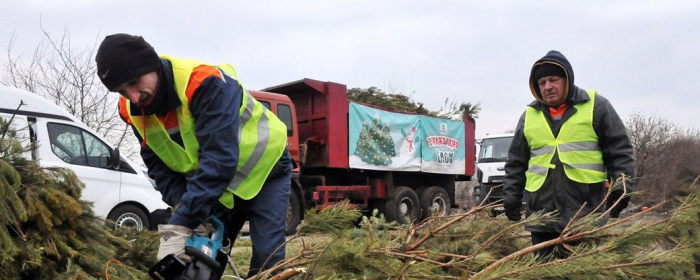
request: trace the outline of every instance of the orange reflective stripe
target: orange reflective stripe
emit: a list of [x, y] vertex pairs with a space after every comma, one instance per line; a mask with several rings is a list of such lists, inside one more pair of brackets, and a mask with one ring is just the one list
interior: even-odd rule
[[129, 115], [129, 113], [126, 107], [127, 105], [126, 98], [122, 97], [120, 97], [118, 105], [119, 109], [119, 113], [122, 120], [131, 125], [132, 124], [131, 119]]
[[201, 65], [194, 68], [190, 76], [188, 84], [185, 93], [189, 103], [188, 105], [191, 105], [191, 101], [194, 93], [204, 80], [210, 76], [214, 76], [218, 78], [222, 78], [221, 73], [216, 67], [208, 65]]

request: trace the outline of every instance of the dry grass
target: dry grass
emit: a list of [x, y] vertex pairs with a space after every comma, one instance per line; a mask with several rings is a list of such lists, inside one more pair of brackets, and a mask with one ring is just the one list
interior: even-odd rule
[[[237, 269], [241, 275], [246, 275], [249, 268], [249, 263], [252, 252], [252, 244], [251, 239], [243, 237], [244, 238], [239, 237], [236, 241], [232, 249], [231, 257], [236, 265]], [[291, 236], [286, 237], [290, 240], [286, 247], [286, 258], [289, 258], [298, 254], [302, 249], [304, 243], [309, 244], [318, 244], [328, 240], [328, 235], [322, 234], [311, 234], [302, 238], [291, 239]], [[222, 279], [236, 279], [231, 277], [235, 275], [234, 271], [228, 266]]]

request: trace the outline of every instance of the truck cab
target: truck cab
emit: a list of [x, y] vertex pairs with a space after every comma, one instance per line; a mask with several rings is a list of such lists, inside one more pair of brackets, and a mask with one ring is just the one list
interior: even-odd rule
[[258, 101], [269, 110], [271, 110], [287, 127], [287, 147], [295, 163], [295, 168], [298, 172], [299, 160], [299, 153], [300, 153], [298, 132], [296, 128], [297, 122], [297, 117], [295, 113], [295, 107], [289, 97], [285, 95], [261, 91], [251, 90], [247, 91]]
[[[490, 135], [477, 140], [477, 178], [478, 184], [473, 190], [475, 205], [485, 205], [496, 201], [502, 199], [504, 194], [502, 185], [504, 181], [505, 173], [504, 165], [507, 159], [508, 153], [513, 137], [513, 133], [504, 134]], [[504, 209], [494, 209], [495, 210], [491, 213], [495, 215]]]

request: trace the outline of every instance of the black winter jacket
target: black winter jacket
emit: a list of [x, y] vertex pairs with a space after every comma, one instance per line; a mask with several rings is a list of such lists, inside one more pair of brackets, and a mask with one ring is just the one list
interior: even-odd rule
[[[546, 213], [557, 212], [561, 221], [538, 226], [526, 226], [526, 230], [541, 232], [561, 232], [568, 222], [579, 212], [577, 217], [581, 217], [593, 212], [605, 212], [605, 198], [607, 190], [604, 182], [591, 184], [578, 183], [569, 179], [566, 175], [557, 153], [551, 162], [557, 167], [549, 170], [547, 177], [542, 187], [534, 193], [527, 192], [527, 215], [540, 211]], [[598, 137], [605, 167], [609, 178], [614, 179], [619, 177], [622, 173], [630, 177], [634, 177], [634, 168], [633, 149], [625, 128], [624, 124], [609, 101], [601, 95], [596, 95], [593, 114], [593, 128]], [[523, 113], [517, 125], [505, 167], [506, 176], [504, 185], [505, 203], [516, 203], [521, 201], [524, 191], [526, 180], [525, 172], [528, 168], [528, 164], [530, 157], [530, 148], [524, 134], [524, 126], [525, 114]], [[556, 51], [551, 51], [545, 56], [534, 64], [544, 61], [552, 61], [564, 66], [567, 72], [569, 88], [567, 101], [569, 106], [560, 121], [554, 121], [548, 112], [549, 107], [541, 102], [539, 88], [531, 72], [530, 84], [531, 90], [536, 100], [527, 106], [543, 111], [552, 132], [556, 138], [563, 124], [577, 111], [573, 105], [591, 101], [588, 94], [573, 84], [574, 78], [573, 71], [569, 62], [562, 54]], [[628, 181], [627, 186], [630, 193], [632, 182]]]

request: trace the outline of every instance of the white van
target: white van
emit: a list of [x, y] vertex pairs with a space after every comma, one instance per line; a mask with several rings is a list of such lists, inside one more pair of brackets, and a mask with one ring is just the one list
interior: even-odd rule
[[0, 117], [8, 121], [12, 118], [12, 125], [22, 137], [37, 143], [37, 149], [26, 155], [36, 160], [44, 167], [62, 167], [71, 169], [85, 185], [81, 199], [93, 202], [93, 209], [96, 215], [116, 221], [116, 227], [127, 226], [143, 229], [156, 229], [158, 224], [167, 223], [171, 212], [168, 205], [163, 202], [161, 195], [138, 165], [119, 155], [119, 150], [108, 145], [101, 137], [79, 120], [64, 110], [40, 96], [30, 92], [0, 85]]

